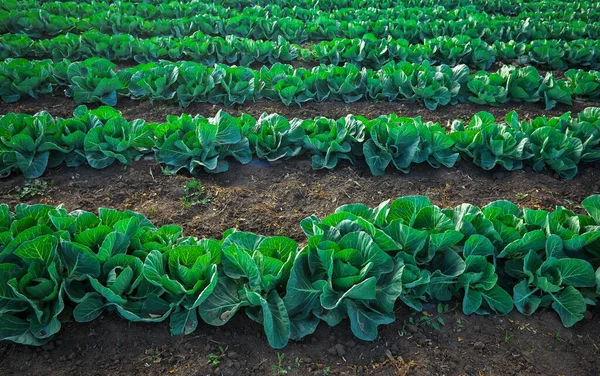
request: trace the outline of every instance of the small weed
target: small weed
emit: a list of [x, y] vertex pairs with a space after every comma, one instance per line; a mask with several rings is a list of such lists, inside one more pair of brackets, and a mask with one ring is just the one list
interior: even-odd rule
[[285, 354], [281, 353], [277, 353], [278, 362], [276, 365], [272, 365], [272, 368], [275, 375], [283, 375], [288, 373], [288, 370], [285, 369], [283, 365], [283, 361], [285, 356]]
[[323, 371], [323, 376], [327, 376], [329, 374], [330, 370], [330, 366], [328, 366], [324, 368]]
[[171, 176], [175, 175], [175, 172], [171, 171], [168, 167], [161, 166], [161, 171], [163, 175], [167, 176]]
[[[420, 317], [415, 317], [417, 313], [413, 313], [409, 320], [405, 320], [401, 331], [402, 335], [406, 335], [406, 325], [423, 326], [428, 328], [432, 328], [436, 330], [441, 330], [446, 324], [444, 319], [440, 316], [435, 317], [431, 315], [424, 311]], [[438, 307], [438, 312], [441, 312], [445, 309], [447, 313], [447, 306], [440, 308], [441, 304]]]
[[438, 303], [437, 308], [438, 314], [447, 313], [449, 310], [449, 305], [447, 304]]
[[153, 105], [153, 109], [160, 111], [165, 111], [163, 110], [167, 109], [167, 106], [159, 104], [155, 104], [157, 105]]
[[555, 335], [556, 340], [560, 341], [561, 339], [561, 333], [559, 328]]
[[80, 187], [78, 180], [80, 178], [80, 174], [73, 174], [71, 177], [71, 179], [68, 184], [71, 187]]
[[221, 346], [219, 346], [219, 352], [221, 352], [217, 355], [211, 352], [208, 356], [208, 363], [214, 365], [218, 365], [221, 363], [221, 359], [226, 356], [225, 355], [228, 348], [227, 346], [225, 349]]
[[530, 194], [524, 193], [519, 193], [515, 194], [515, 198], [518, 202], [519, 201], [527, 197]]
[[162, 360], [161, 355], [162, 355], [164, 351], [159, 351], [161, 350], [157, 347], [154, 349], [150, 349], [145, 351], [145, 354], [149, 356], [147, 356], [147, 361], [150, 362], [154, 363], [158, 363]]
[[185, 207], [189, 207], [197, 205], [206, 205], [210, 204], [211, 200], [210, 195], [206, 191], [205, 187], [201, 183], [201, 182], [195, 179], [193, 179], [185, 183], [184, 188], [184, 194], [181, 200]]
[[208, 355], [208, 363], [213, 365], [217, 365], [220, 364], [220, 358], [219, 356], [212, 353], [211, 353], [209, 354]]
[[[37, 196], [46, 196], [48, 193], [48, 182], [39, 179], [30, 180], [26, 181], [24, 185], [19, 192], [15, 196], [16, 199], [21, 200], [27, 198], [31, 198]], [[52, 181], [49, 183], [51, 184], [54, 182]]]
[[564, 200], [566, 207], [572, 210], [581, 210], [583, 207], [579, 204], [571, 200], [567, 199]]
[[431, 324], [434, 329], [437, 330], [441, 330], [441, 328], [445, 326], [445, 322], [443, 318], [442, 317], [438, 317], [434, 320], [432, 320]]
[[511, 340], [513, 336], [511, 333], [510, 335], [508, 331], [506, 331], [505, 334], [505, 343], [509, 343], [510, 339]]
[[300, 367], [300, 358], [298, 357], [296, 357], [294, 362], [296, 366], [296, 367]]
[[157, 210], [156, 209], [155, 207], [152, 207], [149, 212], [151, 216], [152, 215], [155, 215]]
[[534, 354], [535, 350], [536, 350], [535, 346], [532, 346], [531, 351], [530, 349], [530, 354]]

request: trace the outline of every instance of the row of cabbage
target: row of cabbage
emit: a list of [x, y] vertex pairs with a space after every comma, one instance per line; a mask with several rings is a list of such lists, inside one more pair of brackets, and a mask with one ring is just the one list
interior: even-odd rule
[[407, 61], [413, 63], [430, 62], [450, 65], [465, 64], [471, 68], [487, 70], [496, 62], [526, 64], [534, 64], [544, 68], [565, 70], [571, 67], [581, 67], [600, 68], [600, 40], [586, 39], [570, 41], [548, 40], [536, 40], [528, 43], [499, 41], [489, 44], [481, 39], [462, 35], [452, 37], [446, 36], [430, 39], [421, 44], [412, 44], [406, 39], [379, 39], [370, 33], [359, 39], [335, 39], [304, 47], [290, 43], [281, 37], [276, 41], [260, 41], [232, 36], [226, 38], [209, 36], [199, 32], [189, 37], [179, 38], [163, 37], [137, 38], [127, 34], [106, 34], [96, 31], [89, 31], [82, 34], [66, 34], [49, 39], [35, 40], [23, 34], [6, 34], [0, 36], [0, 60], [11, 58], [46, 59], [50, 58], [56, 61], [67, 59], [74, 61], [95, 57], [105, 58], [112, 61], [125, 60], [134, 60], [139, 63], [156, 62], [160, 60], [188, 60], [211, 66], [217, 63], [236, 64], [242, 66], [248, 66], [254, 63], [284, 63], [298, 60], [328, 64], [351, 63], [369, 68], [378, 69], [389, 62]]
[[301, 43], [307, 41], [330, 40], [334, 38], [360, 38], [369, 33], [373, 34], [378, 38], [408, 39], [412, 44], [440, 36], [453, 36], [463, 34], [492, 43], [497, 40], [524, 42], [540, 39], [553, 39], [570, 40], [586, 38], [600, 39], [600, 23], [577, 20], [572, 21], [546, 20], [542, 17], [530, 19], [494, 19], [486, 14], [469, 15], [457, 20], [445, 20], [430, 13], [407, 14], [405, 18], [381, 17], [373, 21], [345, 20], [335, 20], [325, 13], [307, 21], [296, 18], [286, 17], [281, 18], [245, 15], [230, 17], [222, 17], [202, 14], [174, 19], [149, 20], [139, 16], [131, 16], [109, 12], [97, 12], [89, 17], [81, 18], [53, 15], [42, 10], [33, 11], [0, 11], [0, 33], [22, 33], [35, 38], [39, 38], [71, 32], [80, 33], [91, 30], [96, 30], [106, 33], [124, 33], [136, 36], [166, 36], [185, 37], [199, 31], [209, 35], [234, 36], [264, 40], [277, 40], [280, 36], [294, 43]]
[[119, 97], [157, 101], [177, 101], [182, 107], [194, 102], [207, 102], [229, 106], [259, 99], [280, 101], [286, 105], [299, 104], [311, 101], [343, 101], [350, 104], [359, 100], [423, 102], [428, 109], [434, 110], [439, 106], [454, 105], [460, 102], [468, 102], [490, 105], [498, 105], [509, 102], [545, 102], [546, 109], [553, 109], [557, 103], [572, 105], [573, 98], [600, 100], [600, 72], [571, 69], [565, 73], [565, 79], [556, 79], [550, 71], [543, 78], [537, 69], [531, 66], [523, 68], [504, 66], [496, 72], [481, 71], [471, 75], [467, 65], [446, 66], [431, 66], [428, 60], [421, 64], [405, 62], [385, 64], [380, 70], [362, 69], [352, 64], [341, 66], [323, 65], [308, 69], [277, 63], [270, 67], [263, 66], [260, 70], [219, 64], [212, 67], [193, 62], [162, 62], [144, 64], [116, 71], [116, 65], [106, 59], [92, 58], [79, 62], [62, 61], [55, 63], [50, 60], [34, 61], [23, 59], [8, 59], [0, 63], [0, 96], [4, 102], [15, 102], [24, 97], [38, 98], [40, 94], [63, 92], [78, 103], [100, 103], [115, 106]]
[[[283, 7], [313, 7], [327, 11], [345, 8], [388, 8], [398, 6], [424, 7], [441, 6], [449, 10], [467, 6], [475, 6], [478, 11], [489, 13], [495, 13], [509, 15], [517, 15], [523, 12], [535, 11], [544, 12], [553, 9], [558, 10], [568, 8], [577, 11], [600, 7], [597, 2], [575, 2], [563, 0], [545, 0], [541, 1], [531, 0], [516, 1], [512, 0], [447, 0], [321, 0], [316, 3], [310, 0], [244, 0], [238, 1], [228, 0], [218, 2], [224, 6], [240, 8], [257, 5], [265, 6], [271, 4], [277, 4]], [[168, 0], [151, 0], [154, 5]]]
[[[469, 6], [473, 6], [480, 12], [505, 14], [506, 15], [517, 15], [523, 12], [544, 12], [553, 9], [559, 11], [568, 8], [574, 12], [578, 12], [600, 8], [597, 2], [575, 2], [563, 0], [551, 0], [537, 1], [525, 0], [521, 1], [507, 0], [380, 0], [321, 0], [317, 2], [310, 0], [223, 0], [216, 2], [209, 2], [202, 0], [192, 0], [184, 4], [171, 0], [134, 0], [130, 2], [142, 8], [152, 5], [162, 9], [159, 11], [169, 11], [163, 9], [167, 6], [180, 12], [185, 11], [178, 9], [186, 6], [195, 7], [197, 3], [215, 5], [242, 10], [246, 8], [257, 6], [265, 7], [270, 6], [278, 6], [282, 8], [295, 8], [314, 9], [329, 12], [346, 8], [361, 9], [372, 8], [387, 9], [401, 6], [422, 8], [429, 7], [441, 6], [448, 10]], [[75, 6], [75, 2], [68, 0], [6, 0], [0, 7], [0, 9], [13, 10], [21, 10], [33, 7], [37, 4], [43, 6], [54, 7], [53, 3], [69, 3]], [[129, 2], [120, 0], [108, 0], [101, 3], [114, 4], [112, 9], [130, 5], [121, 5]], [[93, 3], [98, 4], [97, 0], [79, 0], [76, 4], [80, 5]], [[144, 10], [145, 14], [152, 14], [152, 8]]]
[[[310, 0], [222, 0], [219, 4], [240, 9], [254, 5], [264, 6], [274, 4], [284, 7], [293, 7], [314, 8], [326, 11], [331, 11], [346, 8], [378, 8], [385, 9], [398, 6], [417, 7], [423, 7], [442, 6], [449, 10], [467, 6], [475, 6], [477, 10], [481, 12], [511, 15], [517, 15], [522, 12], [528, 12], [532, 11], [543, 12], [553, 9], [557, 10], [570, 8], [574, 11], [584, 11], [591, 8], [599, 9], [600, 5], [596, 2], [575, 2], [564, 0], [545, 0], [541, 1], [531, 0], [516, 1], [512, 0], [446, 0], [321, 0], [316, 3]], [[170, 0], [148, 0], [154, 4], [159, 4]]]
[[90, 322], [108, 309], [133, 322], [159, 322], [169, 318], [172, 335], [191, 334], [201, 322], [215, 326], [224, 325], [240, 311], [263, 326], [270, 346], [282, 349], [290, 339], [299, 340], [314, 332], [322, 320], [332, 327], [348, 319], [353, 334], [361, 340], [375, 340], [380, 325], [395, 321], [394, 309], [399, 303], [420, 311], [424, 302], [444, 302], [458, 300], [464, 314], [507, 314], [515, 308], [528, 316], [540, 308], [552, 307], [567, 328], [582, 320], [587, 307], [596, 305], [600, 291], [600, 196], [591, 196], [581, 203], [588, 215], [577, 214], [560, 206], [553, 211], [521, 209], [509, 201], [495, 201], [482, 208], [467, 204], [442, 210], [423, 196], [408, 196], [370, 208], [361, 204], [344, 205], [323, 219], [312, 216], [300, 221], [308, 244], [302, 249], [295, 240], [281, 236], [271, 237], [230, 229], [218, 240], [183, 236], [181, 227], [170, 225], [157, 228], [141, 214], [100, 208], [97, 214], [80, 210], [69, 212], [63, 207], [18, 204], [12, 213], [6, 204], [0, 207], [0, 339], [35, 346], [49, 341], [60, 329], [66, 304], [75, 305], [71, 315], [78, 322]]
[[55, 2], [40, 4], [19, 3], [17, 7], [7, 6], [0, 6], [0, 12], [17, 12], [40, 11], [49, 15], [70, 17], [76, 19], [89, 18], [100, 12], [105, 13], [118, 14], [124, 16], [137, 16], [149, 20], [175, 19], [195, 16], [199, 14], [223, 18], [246, 17], [281, 18], [292, 18], [308, 22], [323, 16], [340, 21], [372, 22], [381, 19], [410, 19], [423, 22], [433, 19], [452, 20], [456, 21], [473, 16], [487, 15], [490, 19], [499, 20], [507, 20], [512, 19], [521, 20], [530, 19], [534, 21], [550, 20], [569, 21], [591, 21], [597, 19], [600, 14], [600, 7], [595, 3], [584, 2], [558, 8], [549, 8], [544, 11], [536, 10], [522, 12], [517, 15], [508, 17], [503, 15], [493, 14], [478, 11], [477, 7], [470, 5], [455, 8], [450, 10], [442, 6], [414, 7], [401, 5], [389, 8], [346, 8], [329, 11], [323, 11], [313, 8], [291, 7], [283, 7], [273, 4], [236, 9], [219, 4], [199, 2], [162, 4], [157, 7], [151, 4], [137, 4], [130, 2], [117, 2], [110, 4], [102, 1], [86, 3], [68, 2]]
[[165, 123], [149, 124], [142, 120], [127, 121], [113, 107], [103, 107], [93, 110], [81, 105], [75, 110], [73, 119], [54, 118], [44, 111], [35, 115], [9, 114], [0, 116], [0, 176], [6, 176], [16, 169], [29, 178], [40, 177], [47, 168], [55, 167], [63, 163], [70, 167], [87, 164], [99, 170], [117, 162], [127, 165], [153, 152], [155, 160], [165, 165], [165, 169], [173, 173], [183, 169], [193, 173], [201, 171], [216, 173], [228, 170], [228, 159], [244, 164], [256, 157], [271, 162], [306, 154], [311, 156], [313, 169], [332, 169], [342, 160], [363, 160], [374, 175], [382, 175], [390, 166], [407, 174], [414, 164], [426, 163], [435, 168], [443, 166], [451, 168], [461, 157], [486, 170], [497, 168], [516, 171], [528, 163], [534, 171], [553, 170], [568, 180], [577, 174], [579, 164], [600, 161], [600, 108], [587, 108], [574, 118], [568, 113], [556, 118], [539, 117], [530, 121], [520, 121], [515, 112], [508, 113], [504, 123], [497, 123], [492, 115], [486, 112], [477, 113], [468, 124], [454, 120], [450, 133], [438, 123], [422, 122], [421, 118], [404, 118], [394, 115], [382, 116], [372, 120], [350, 115], [336, 120], [320, 117], [305, 120], [295, 119], [289, 120], [279, 114], [263, 114], [258, 120], [245, 114], [237, 118], [221, 111], [213, 118], [185, 115], [168, 117]]

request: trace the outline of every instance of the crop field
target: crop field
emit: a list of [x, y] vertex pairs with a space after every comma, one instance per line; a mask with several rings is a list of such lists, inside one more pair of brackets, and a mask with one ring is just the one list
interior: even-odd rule
[[523, 375], [600, 376], [600, 2], [556, 0], [235, 0], [81, 0], [77, 1], [7, 0], [0, 2], [0, 375], [465, 375], [472, 376]]

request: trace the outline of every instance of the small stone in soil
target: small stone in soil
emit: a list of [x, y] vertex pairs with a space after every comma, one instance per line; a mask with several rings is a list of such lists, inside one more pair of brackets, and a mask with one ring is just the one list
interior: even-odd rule
[[474, 348], [479, 351], [483, 350], [485, 348], [485, 344], [482, 342], [479, 341], [474, 343]]
[[239, 357], [238, 353], [234, 351], [230, 351], [232, 352], [229, 352], [227, 356], [229, 357], [227, 358], [234, 359], [238, 359]]
[[356, 346], [356, 342], [354, 340], [350, 340], [346, 342], [346, 346], [350, 348], [354, 348]]
[[414, 333], [418, 332], [418, 327], [414, 325], [407, 325], [407, 329], [410, 333]]
[[523, 358], [527, 363], [531, 363], [531, 353], [528, 351], [521, 351], [521, 355]]
[[506, 174], [503, 172], [495, 172], [493, 175], [493, 179], [496, 180], [501, 180], [505, 178]]
[[342, 344], [336, 344], [335, 347], [336, 351], [338, 355], [343, 356], [345, 355], [345, 350]]

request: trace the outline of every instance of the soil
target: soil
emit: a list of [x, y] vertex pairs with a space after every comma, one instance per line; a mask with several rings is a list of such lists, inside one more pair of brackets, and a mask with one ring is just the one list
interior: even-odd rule
[[153, 324], [129, 323], [110, 313], [88, 324], [66, 323], [53, 341], [40, 349], [0, 343], [0, 365], [4, 375], [102, 375], [281, 375], [341, 375], [560, 375], [594, 376], [600, 372], [598, 357], [599, 338], [598, 315], [577, 325], [574, 329], [563, 328], [554, 312], [543, 311], [529, 317], [513, 313], [501, 318], [477, 316], [466, 317], [451, 306], [451, 311], [440, 315], [434, 309], [429, 320], [443, 319], [446, 325], [438, 331], [425, 323], [417, 325], [408, 323], [412, 316], [404, 309], [398, 310], [396, 323], [381, 328], [377, 341], [363, 342], [353, 337], [346, 321], [333, 328], [321, 323], [315, 334], [300, 342], [292, 342], [280, 351], [269, 347], [260, 326], [242, 315], [235, 316], [225, 327], [218, 328], [201, 325], [192, 335], [170, 337], [167, 323]]
[[302, 157], [268, 166], [263, 161], [254, 161], [245, 166], [231, 161], [229, 171], [221, 174], [199, 174], [195, 176], [207, 190], [211, 203], [207, 206], [198, 205], [187, 207], [182, 202], [185, 182], [192, 180], [192, 176], [182, 174], [167, 176], [162, 173], [161, 166], [150, 160], [139, 161], [125, 168], [115, 165], [101, 171], [88, 167], [50, 169], [40, 180], [48, 183], [43, 196], [19, 200], [14, 197], [22, 192], [25, 180], [21, 174], [0, 180], [0, 202], [14, 205], [19, 202], [41, 202], [54, 205], [63, 204], [70, 210], [78, 209], [96, 211], [99, 206], [141, 212], [157, 225], [174, 224], [182, 226], [187, 234], [203, 237], [219, 237], [224, 230], [233, 227], [266, 235], [286, 235], [300, 242], [305, 238], [298, 224], [303, 218], [315, 214], [322, 217], [332, 213], [340, 205], [357, 201], [374, 207], [385, 200], [410, 195], [428, 195], [433, 203], [444, 207], [455, 206], [465, 202], [481, 206], [498, 199], [510, 200], [524, 207], [550, 209], [559, 204], [580, 212], [578, 205], [585, 198], [600, 191], [600, 170], [598, 165], [583, 165], [576, 179], [569, 181], [559, 180], [551, 173], [536, 173], [528, 169], [512, 172], [502, 171], [485, 171], [467, 161], [461, 161], [453, 168], [434, 169], [425, 164], [416, 166], [407, 174], [391, 169], [384, 176], [372, 176], [365, 162], [352, 166], [344, 160], [335, 170], [312, 170], [310, 158]]
[[[517, 111], [522, 121], [544, 115], [548, 117], [560, 116], [569, 111], [575, 115], [587, 107], [600, 107], [598, 102], [574, 100], [572, 106], [559, 104], [554, 109], [546, 111], [544, 103], [512, 103], [497, 107], [484, 106], [471, 103], [464, 103], [441, 107], [434, 111], [427, 109], [422, 103], [408, 102], [378, 102], [362, 100], [351, 104], [333, 101], [304, 103], [300, 106], [296, 105], [287, 106], [282, 103], [263, 100], [235, 105], [229, 107], [207, 103], [194, 103], [184, 108], [173, 102], [157, 102], [153, 104], [146, 100], [134, 100], [127, 98], [120, 98], [115, 108], [121, 111], [127, 120], [143, 119], [149, 122], [165, 122], [167, 115], [180, 115], [184, 113], [194, 115], [199, 114], [206, 117], [214, 116], [220, 109], [236, 116], [246, 113], [258, 118], [262, 113], [278, 113], [290, 119], [295, 118], [306, 119], [320, 116], [337, 119], [350, 114], [371, 118], [394, 113], [399, 116], [412, 117], [421, 116], [424, 121], [439, 122], [443, 125], [449, 125], [454, 119], [470, 120], [473, 114], [482, 111], [492, 113], [500, 123], [510, 111]], [[23, 99], [16, 103], [8, 103], [0, 102], [0, 115], [11, 112], [33, 114], [43, 110], [47, 111], [54, 116], [68, 118], [73, 116], [73, 111], [79, 106], [70, 98], [58, 96], [45, 96], [37, 100], [31, 98]], [[97, 108], [100, 104], [88, 104], [88, 108]]]
[[[427, 313], [414, 313], [399, 304], [395, 323], [380, 327], [380, 336], [374, 342], [363, 342], [353, 337], [347, 321], [331, 329], [323, 322], [314, 335], [279, 350], [270, 349], [261, 327], [240, 313], [222, 328], [201, 325], [190, 336], [174, 337], [169, 334], [168, 323], [152, 324], [129, 323], [112, 312], [88, 324], [74, 323], [64, 314], [62, 329], [50, 343], [40, 349], [0, 342], [0, 367], [3, 375], [107, 375], [271, 375], [275, 374], [304, 375], [600, 375], [600, 308], [587, 313], [585, 319], [571, 328], [563, 327], [555, 311], [543, 310], [530, 317], [515, 312], [503, 317], [467, 316], [452, 302], [441, 315], [435, 306], [427, 306]], [[142, 160], [125, 168], [115, 165], [99, 171], [88, 167], [50, 169], [41, 179], [48, 184], [38, 195], [17, 199], [26, 180], [18, 173], [0, 181], [0, 202], [13, 206], [20, 202], [64, 205], [69, 210], [81, 209], [95, 211], [100, 207], [140, 211], [157, 225], [174, 224], [182, 226], [186, 235], [218, 238], [230, 226], [267, 235], [285, 235], [303, 243], [305, 238], [299, 226], [300, 219], [313, 214], [323, 217], [342, 204], [360, 202], [373, 206], [385, 200], [407, 195], [427, 195], [435, 204], [446, 207], [466, 202], [482, 206], [499, 199], [511, 200], [522, 207], [550, 209], [559, 204], [580, 212], [579, 204], [585, 197], [600, 192], [600, 170], [598, 164], [582, 165], [578, 176], [570, 181], [560, 180], [552, 173], [535, 173], [528, 169], [512, 172], [498, 170], [485, 171], [463, 160], [453, 169], [434, 169], [426, 165], [417, 165], [407, 174], [391, 170], [383, 176], [373, 177], [365, 164], [341, 163], [334, 171], [312, 170], [310, 159], [302, 157], [272, 165], [256, 162], [243, 166], [232, 162], [228, 172], [216, 175], [207, 174], [166, 176], [153, 160]], [[282, 113], [288, 117], [343, 116], [350, 112], [372, 118], [393, 112], [406, 116], [418, 116], [445, 124], [455, 118], [467, 118], [475, 112], [486, 109], [501, 118], [509, 111], [517, 108], [524, 117], [561, 114], [570, 110], [576, 113], [588, 105], [583, 103], [546, 112], [538, 105], [510, 106], [494, 108], [465, 105], [451, 106], [432, 112], [417, 104], [359, 102], [351, 106], [338, 103], [309, 104], [300, 108], [262, 102], [236, 107], [229, 112], [248, 112], [256, 116], [265, 111]], [[183, 108], [122, 100], [118, 107], [128, 119], [143, 118], [149, 121], [164, 121], [167, 114], [196, 113], [211, 117], [221, 107], [201, 104]], [[69, 117], [75, 107], [71, 99], [50, 98], [38, 102], [24, 101], [14, 105], [0, 105], [0, 113], [15, 111], [34, 113], [47, 108], [53, 115]], [[210, 198], [210, 204], [189, 206], [183, 205], [184, 184], [194, 178], [200, 180]], [[438, 331], [431, 323], [441, 323], [445, 323]]]

